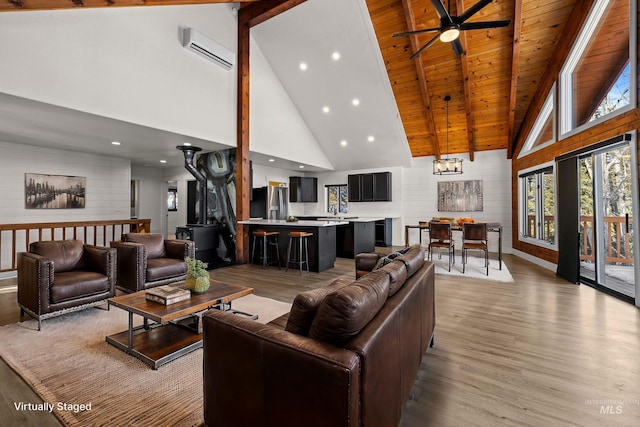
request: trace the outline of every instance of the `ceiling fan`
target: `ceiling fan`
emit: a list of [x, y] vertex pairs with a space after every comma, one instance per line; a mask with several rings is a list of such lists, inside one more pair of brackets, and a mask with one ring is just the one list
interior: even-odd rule
[[424, 29], [394, 34], [391, 37], [399, 37], [437, 31], [438, 33], [411, 56], [411, 60], [418, 56], [439, 39], [443, 42], [451, 42], [453, 49], [457, 55], [463, 54], [464, 50], [459, 39], [460, 31], [482, 29], [506, 27], [511, 23], [511, 20], [504, 20], [477, 22], [465, 22], [470, 18], [494, 0], [481, 0], [469, 8], [458, 16], [451, 16], [449, 12], [451, 0], [449, 0], [448, 9], [445, 9], [442, 0], [431, 0], [432, 3], [440, 19], [440, 27]]

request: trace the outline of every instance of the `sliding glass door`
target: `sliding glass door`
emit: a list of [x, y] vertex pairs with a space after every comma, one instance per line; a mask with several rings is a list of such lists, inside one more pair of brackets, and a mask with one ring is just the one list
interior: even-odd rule
[[579, 157], [580, 202], [579, 211], [580, 237], [580, 281], [629, 299], [634, 299], [636, 294], [635, 279], [633, 215], [638, 191], [632, 168], [636, 167], [630, 140]]

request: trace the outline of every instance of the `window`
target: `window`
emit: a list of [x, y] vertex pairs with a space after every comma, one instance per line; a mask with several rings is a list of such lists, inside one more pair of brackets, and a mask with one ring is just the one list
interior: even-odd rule
[[539, 169], [519, 174], [520, 192], [520, 219], [519, 223], [520, 237], [525, 240], [529, 240], [533, 243], [541, 243], [555, 245], [556, 234], [555, 184], [553, 166], [549, 166]]
[[168, 210], [171, 211], [177, 211], [178, 203], [177, 194], [177, 190], [175, 189], [169, 189], [168, 192], [167, 198], [167, 202]]
[[557, 140], [555, 138], [554, 101], [555, 85], [554, 85], [547, 97], [532, 128], [520, 154], [519, 158], [534, 151], [542, 147], [553, 143]]
[[592, 9], [560, 74], [560, 124], [561, 134], [567, 134], [576, 129], [584, 128], [612, 117], [635, 106], [635, 93], [636, 79], [629, 76], [635, 76], [635, 40], [636, 2], [628, 0], [596, 0]]
[[327, 212], [331, 214], [346, 213], [348, 212], [348, 188], [346, 184], [341, 185], [327, 185]]

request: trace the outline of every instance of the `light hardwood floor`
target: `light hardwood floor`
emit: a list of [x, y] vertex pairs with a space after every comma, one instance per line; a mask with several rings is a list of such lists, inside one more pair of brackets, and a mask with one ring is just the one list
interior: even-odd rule
[[[577, 286], [556, 278], [553, 273], [514, 256], [506, 255], [504, 260], [515, 280], [515, 284], [436, 276], [436, 345], [425, 354], [401, 423], [402, 427], [445, 426], [636, 426], [640, 424], [640, 309], [586, 286]], [[290, 302], [299, 291], [325, 285], [337, 277], [353, 277], [353, 260], [337, 259], [336, 268], [326, 272], [298, 275], [298, 271], [244, 265], [211, 271], [214, 279], [255, 287], [255, 294]], [[17, 419], [13, 404], [17, 398], [35, 400], [33, 393], [4, 363], [0, 363], [0, 425], [59, 425], [56, 420], [39, 414], [36, 420]], [[0, 325], [18, 321], [18, 310], [15, 305], [15, 294], [0, 292]]]

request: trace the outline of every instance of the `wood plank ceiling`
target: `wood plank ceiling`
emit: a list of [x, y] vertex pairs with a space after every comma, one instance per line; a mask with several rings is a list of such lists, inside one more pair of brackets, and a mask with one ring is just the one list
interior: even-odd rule
[[[449, 154], [468, 153], [472, 161], [476, 151], [506, 149], [510, 158], [515, 139], [555, 48], [571, 15], [576, 0], [541, 1], [537, 0], [494, 0], [468, 21], [512, 20], [511, 25], [505, 28], [461, 32], [460, 40], [467, 54], [456, 56], [450, 44], [438, 41], [413, 60], [409, 57], [435, 34], [429, 33], [403, 38], [391, 38], [392, 34], [420, 29], [438, 27], [439, 19], [430, 0], [366, 0], [369, 11], [413, 156], [447, 156], [447, 128], [444, 97], [450, 95], [448, 138]], [[458, 16], [478, 0], [444, 0], [445, 7], [450, 6], [450, 15]]]

